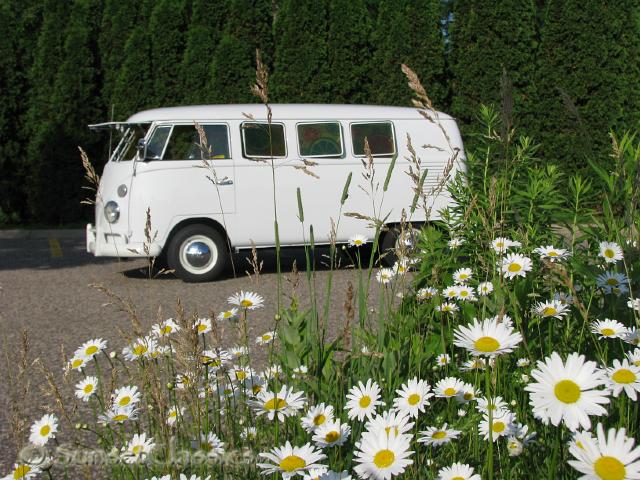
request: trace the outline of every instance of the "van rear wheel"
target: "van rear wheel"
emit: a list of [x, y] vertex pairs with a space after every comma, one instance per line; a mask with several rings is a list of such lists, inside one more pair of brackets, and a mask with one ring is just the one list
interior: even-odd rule
[[215, 229], [207, 225], [197, 224], [187, 226], [176, 233], [172, 239], [167, 251], [167, 257], [169, 265], [175, 272], [176, 276], [187, 282], [205, 282], [217, 278], [225, 269], [229, 260], [229, 251], [224, 236]]

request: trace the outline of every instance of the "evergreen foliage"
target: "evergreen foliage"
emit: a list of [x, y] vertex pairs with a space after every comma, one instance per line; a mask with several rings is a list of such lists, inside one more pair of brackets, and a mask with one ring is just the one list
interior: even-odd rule
[[[534, 0], [507, 0], [489, 3], [479, 0], [468, 0], [463, 2], [453, 2], [453, 20], [450, 37], [452, 48], [451, 52], [452, 94], [451, 113], [459, 119], [464, 131], [478, 131], [477, 115], [481, 104], [492, 105], [498, 110], [503, 105], [504, 124], [511, 123], [509, 118], [520, 120], [526, 128], [531, 119], [526, 115], [533, 107], [533, 85], [532, 80], [535, 69], [535, 55], [537, 47], [536, 28], [536, 4]], [[503, 71], [512, 87], [512, 92], [507, 85], [502, 85]]]
[[276, 35], [276, 47], [274, 69], [272, 80], [273, 101], [300, 103], [328, 103], [332, 100], [328, 90], [330, 78], [327, 47], [328, 25], [328, 0], [283, 0], [276, 21], [275, 29]]
[[444, 42], [440, 26], [441, 16], [441, 6], [439, 0], [381, 0], [378, 7], [379, 12], [373, 39], [375, 49], [372, 76], [371, 102], [391, 105], [410, 106], [412, 96], [401, 68], [402, 63], [407, 64], [416, 72], [435, 106], [442, 109], [442, 103], [445, 99], [447, 90], [444, 67]]
[[639, 68], [640, 38], [637, 21], [638, 5], [634, 0], [623, 0], [613, 3], [604, 1], [550, 0], [544, 12], [540, 49], [535, 79], [537, 91], [535, 104], [537, 108], [534, 136], [542, 145], [541, 154], [546, 158], [559, 161], [567, 171], [587, 167], [587, 159], [594, 159], [609, 170], [610, 140], [607, 133], [612, 129], [619, 132], [627, 128], [637, 128], [639, 116]]
[[188, 104], [211, 103], [212, 99], [210, 86], [211, 80], [210, 76], [212, 60], [221, 37], [224, 21], [227, 11], [226, 2], [221, 0], [214, 1], [208, 0], [193, 0], [191, 19], [187, 35], [186, 47], [183, 58], [181, 68], [183, 96], [184, 102]]
[[152, 104], [153, 85], [151, 74], [150, 49], [150, 41], [146, 26], [141, 24], [134, 27], [125, 45], [123, 62], [114, 86], [113, 102], [116, 119], [125, 119], [135, 112], [148, 107]]
[[329, 75], [329, 82], [328, 89], [329, 97], [327, 101], [331, 103], [368, 103], [368, 92], [371, 86], [369, 75], [372, 69], [370, 54], [371, 48], [370, 40], [372, 27], [365, 0], [333, 0], [329, 3], [328, 12], [327, 60]]
[[250, 92], [251, 85], [255, 82], [255, 66], [256, 48], [261, 51], [263, 62], [269, 66], [273, 55], [273, 42], [272, 27], [273, 21], [272, 2], [268, 0], [231, 0], [229, 15], [224, 29], [224, 33], [217, 48], [211, 69], [210, 96], [214, 103], [235, 103], [256, 102], [257, 100]]
[[151, 40], [151, 59], [153, 87], [153, 106], [165, 106], [178, 105], [182, 103], [183, 91], [181, 84], [181, 65], [183, 54], [186, 44], [186, 37], [185, 33], [187, 21], [186, 0], [158, 0], [153, 9], [149, 23], [149, 32]]

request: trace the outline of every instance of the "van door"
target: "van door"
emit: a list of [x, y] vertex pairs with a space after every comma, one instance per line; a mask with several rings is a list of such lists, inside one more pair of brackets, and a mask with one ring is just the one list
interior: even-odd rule
[[171, 227], [181, 220], [197, 217], [215, 218], [222, 224], [226, 223], [224, 215], [235, 213], [236, 208], [234, 179], [235, 171], [229, 140], [229, 126], [223, 123], [201, 123], [206, 139], [206, 144], [201, 144], [199, 134], [193, 122], [186, 123], [158, 124], [148, 138], [146, 160], [138, 162], [131, 186], [131, 195], [129, 207], [130, 230], [132, 243], [143, 242], [147, 208], [150, 209], [152, 232], [158, 232], [157, 241], [164, 241]]

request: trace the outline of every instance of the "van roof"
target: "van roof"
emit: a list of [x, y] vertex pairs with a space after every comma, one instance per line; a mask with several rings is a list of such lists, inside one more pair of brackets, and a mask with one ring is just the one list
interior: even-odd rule
[[[311, 120], [388, 119], [423, 119], [416, 108], [367, 105], [312, 104], [272, 104], [273, 120]], [[267, 115], [265, 106], [261, 104], [222, 104], [220, 105], [202, 105], [171, 107], [152, 109], [139, 112], [129, 117], [126, 123], [144, 123], [156, 121], [189, 120], [246, 120], [248, 115], [257, 120], [267, 120]], [[453, 120], [451, 116], [437, 111], [439, 120]]]

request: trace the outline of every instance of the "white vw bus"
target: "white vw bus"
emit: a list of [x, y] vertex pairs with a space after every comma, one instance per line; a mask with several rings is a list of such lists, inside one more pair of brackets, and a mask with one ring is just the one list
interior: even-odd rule
[[[421, 160], [421, 169], [429, 169], [423, 187], [427, 192], [440, 181], [446, 166], [454, 159], [451, 175], [465, 167], [462, 141], [454, 118], [437, 112], [438, 124], [425, 120], [416, 109], [380, 106], [288, 104], [272, 105], [272, 121], [269, 129], [266, 106], [258, 104], [160, 108], [137, 113], [126, 121], [92, 125], [91, 128], [114, 127], [121, 133], [121, 138], [104, 169], [97, 195], [94, 224], [87, 225], [87, 250], [97, 256], [130, 257], [165, 256], [170, 267], [185, 281], [209, 281], [222, 272], [230, 258], [229, 249], [275, 246], [274, 219], [274, 177], [280, 242], [282, 246], [303, 244], [305, 233], [298, 218], [297, 187], [301, 191], [306, 232], [312, 224], [316, 244], [330, 243], [331, 218], [338, 220], [343, 189], [349, 173], [353, 175], [348, 197], [341, 211], [373, 216], [372, 203], [363, 178], [366, 137], [374, 160], [377, 209], [382, 197], [382, 185], [392, 159], [396, 155], [396, 164], [379, 213], [390, 226], [397, 225], [414, 199], [413, 183], [406, 173], [409, 167], [408, 134]], [[336, 240], [345, 243], [354, 234], [374, 235], [367, 221], [341, 215]], [[211, 149], [209, 163], [212, 170], [204, 168], [196, 124], [201, 125]], [[439, 219], [437, 211], [451, 202], [445, 190], [430, 200], [433, 214], [430, 220]], [[144, 237], [148, 208], [151, 216], [152, 242]], [[424, 211], [416, 209], [411, 221], [414, 226], [426, 220]], [[381, 239], [383, 247], [394, 243], [394, 228]], [[308, 167], [318, 178], [301, 171], [303, 160], [315, 162], [315, 166]]]

